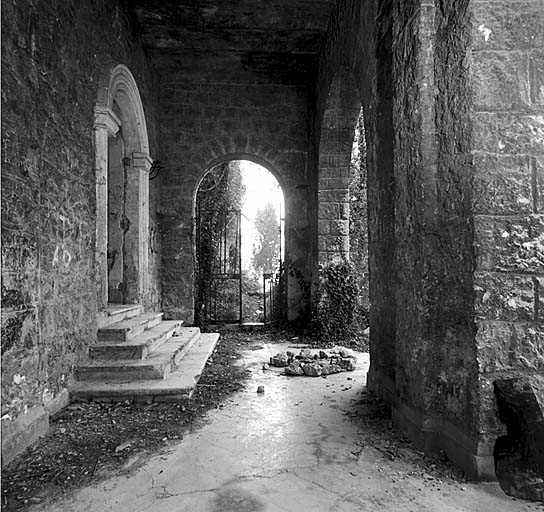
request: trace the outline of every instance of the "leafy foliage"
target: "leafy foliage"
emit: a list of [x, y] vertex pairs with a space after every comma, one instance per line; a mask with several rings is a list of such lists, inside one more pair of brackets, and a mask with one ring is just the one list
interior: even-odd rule
[[358, 320], [362, 328], [367, 327], [370, 304], [369, 299], [368, 239], [368, 220], [366, 146], [363, 117], [362, 109], [356, 126], [352, 151], [350, 170], [351, 178], [349, 189], [350, 193], [350, 224], [349, 228], [350, 248], [350, 260], [353, 264], [354, 278], [359, 289]]
[[322, 265], [320, 269], [319, 282], [316, 299], [314, 305], [314, 312], [313, 316], [314, 322], [313, 330], [322, 342], [336, 342], [349, 340], [356, 334], [354, 318], [358, 308], [358, 302], [359, 290], [355, 278], [354, 266], [347, 260], [336, 260]]
[[275, 207], [272, 203], [267, 202], [263, 208], [257, 211], [255, 219], [255, 226], [257, 230], [258, 239], [253, 249], [253, 266], [258, 272], [267, 273], [277, 270], [280, 257], [280, 228]]
[[[210, 313], [207, 309], [211, 296], [219, 296], [218, 311], [225, 318], [233, 316], [234, 321], [238, 319], [238, 313], [233, 311], [237, 305], [238, 289], [233, 281], [225, 281], [219, 285], [213, 279], [213, 274], [223, 271], [232, 272], [240, 272], [237, 252], [240, 246], [236, 242], [238, 223], [229, 221], [242, 206], [245, 190], [238, 162], [219, 164], [207, 173], [203, 179], [197, 193], [196, 205], [198, 220], [198, 233], [196, 261], [197, 267], [195, 311], [195, 325], [203, 326]], [[221, 243], [228, 247], [228, 255], [221, 253]]]

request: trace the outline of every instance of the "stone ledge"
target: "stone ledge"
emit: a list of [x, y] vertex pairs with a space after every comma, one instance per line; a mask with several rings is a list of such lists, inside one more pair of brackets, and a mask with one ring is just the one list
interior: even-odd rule
[[49, 400], [46, 404], [33, 407], [13, 420], [5, 419], [2, 420], [2, 443], [1, 448], [2, 462], [2, 466], [9, 464], [15, 457], [21, 453], [38, 439], [46, 435], [49, 428], [49, 418], [54, 415], [69, 403], [68, 391], [64, 390], [59, 395], [54, 398]]
[[131, 318], [143, 313], [143, 308], [140, 304], [128, 305], [113, 305], [109, 304], [105, 309], [98, 312], [97, 317], [97, 329], [108, 327], [111, 324]]

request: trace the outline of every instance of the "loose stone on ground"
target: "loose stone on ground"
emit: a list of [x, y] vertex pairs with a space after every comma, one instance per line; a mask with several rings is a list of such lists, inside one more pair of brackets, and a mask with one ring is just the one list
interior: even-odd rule
[[285, 368], [284, 374], [290, 376], [305, 376], [314, 377], [325, 376], [343, 371], [354, 371], [356, 367], [357, 359], [352, 350], [342, 347], [333, 347], [328, 353], [323, 350], [313, 351], [310, 349], [302, 348], [297, 356], [292, 351], [280, 352], [270, 358], [270, 366]]

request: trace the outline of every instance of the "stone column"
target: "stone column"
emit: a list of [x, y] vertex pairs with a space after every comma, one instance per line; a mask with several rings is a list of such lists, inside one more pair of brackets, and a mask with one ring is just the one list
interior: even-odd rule
[[105, 106], [95, 107], [94, 115], [95, 119], [94, 123], [95, 133], [95, 158], [96, 180], [96, 242], [95, 255], [97, 280], [98, 310], [104, 309], [107, 305], [108, 299], [108, 279], [107, 256], [108, 230], [108, 136], [113, 136], [118, 132], [121, 122], [112, 110]]
[[132, 154], [133, 162], [133, 170], [138, 181], [138, 267], [139, 279], [138, 286], [140, 301], [142, 304], [146, 301], [148, 290], [149, 256], [149, 174], [152, 164], [152, 160], [148, 153], [138, 153], [136, 152]]

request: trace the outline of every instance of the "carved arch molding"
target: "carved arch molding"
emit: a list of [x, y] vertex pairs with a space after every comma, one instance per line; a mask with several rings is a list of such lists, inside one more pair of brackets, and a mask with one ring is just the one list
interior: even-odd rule
[[[98, 290], [98, 304], [99, 310], [106, 308], [108, 302], [144, 303], [148, 287], [147, 279], [149, 260], [149, 172], [152, 162], [149, 152], [149, 145], [145, 115], [137, 84], [130, 70], [125, 65], [117, 65], [107, 72], [100, 83], [97, 102], [94, 111], [96, 188], [96, 255]], [[109, 220], [111, 216], [112, 188], [111, 178], [114, 165], [118, 165], [122, 162], [123, 181], [122, 206], [122, 244], [124, 273], [119, 287], [122, 288], [122, 301], [118, 298], [114, 301], [112, 295], [111, 271], [112, 263], [108, 259], [108, 239], [112, 239], [112, 229]], [[112, 146], [116, 140], [122, 140], [122, 158], [112, 159]]]

